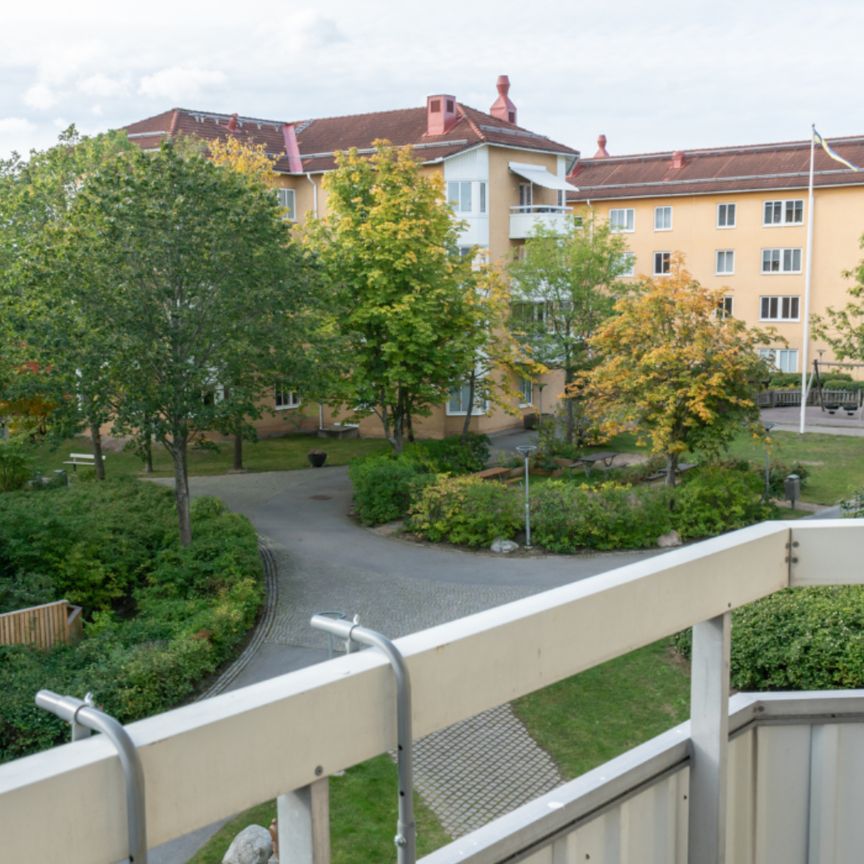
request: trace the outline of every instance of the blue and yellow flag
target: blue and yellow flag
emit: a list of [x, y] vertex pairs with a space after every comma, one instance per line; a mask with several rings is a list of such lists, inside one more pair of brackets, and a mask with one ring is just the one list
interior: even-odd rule
[[822, 147], [824, 151], [829, 157], [856, 172], [863, 169], [851, 163], [833, 150], [825, 139], [814, 128], [813, 133], [815, 142]]

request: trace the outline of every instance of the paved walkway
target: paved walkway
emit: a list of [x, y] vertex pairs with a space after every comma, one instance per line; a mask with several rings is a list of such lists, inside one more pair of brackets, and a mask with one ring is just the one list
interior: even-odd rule
[[[363, 528], [350, 519], [351, 488], [346, 467], [192, 478], [192, 495], [215, 495], [233, 510], [247, 515], [266, 541], [275, 566], [275, 604], [257, 638], [257, 648], [228, 686], [231, 690], [327, 659], [327, 636], [308, 626], [312, 613], [329, 610], [359, 615], [361, 623], [395, 638], [655, 555], [658, 551], [559, 556], [523, 552], [511, 557], [413, 543]], [[548, 756], [538, 746], [506, 705], [418, 741], [415, 765], [417, 787], [451, 834], [460, 835], [559, 785], [563, 781]], [[189, 858], [218, 825], [151, 851], [153, 864], [179, 864]]]

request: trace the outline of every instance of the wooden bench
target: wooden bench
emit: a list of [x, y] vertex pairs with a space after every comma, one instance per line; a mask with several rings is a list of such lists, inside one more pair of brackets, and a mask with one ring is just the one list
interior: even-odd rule
[[[69, 460], [64, 461], [64, 464], [73, 466], [73, 471], [77, 471], [78, 466], [95, 468], [96, 462], [95, 454], [81, 453], [69, 453]], [[103, 455], [102, 459], [103, 463], [105, 459]]]
[[509, 478], [511, 471], [511, 469], [504, 467], [491, 467], [475, 473], [472, 476], [485, 480], [505, 480]]

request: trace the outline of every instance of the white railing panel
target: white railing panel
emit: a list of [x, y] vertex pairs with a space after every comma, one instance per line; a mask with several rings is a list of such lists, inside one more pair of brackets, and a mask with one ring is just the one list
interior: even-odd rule
[[864, 581], [864, 546], [861, 541], [864, 528], [864, 519], [835, 519], [831, 520], [811, 520], [794, 524], [792, 530], [792, 548], [791, 585], [797, 587], [821, 585], [860, 584]]

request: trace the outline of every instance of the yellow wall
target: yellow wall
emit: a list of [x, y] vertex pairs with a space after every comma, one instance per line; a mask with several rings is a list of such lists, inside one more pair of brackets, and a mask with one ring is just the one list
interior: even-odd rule
[[[594, 215], [606, 221], [612, 208], [634, 208], [635, 231], [621, 233], [636, 258], [636, 280], [641, 275], [652, 275], [654, 251], [683, 252], [687, 269], [705, 288], [724, 288], [733, 298], [733, 314], [751, 326], [772, 327], [788, 341], [788, 347], [799, 351], [797, 371], [801, 372], [804, 311], [804, 292], [806, 263], [807, 189], [692, 196], [591, 202]], [[811, 313], [823, 313], [828, 305], [843, 305], [847, 300], [848, 281], [841, 274], [856, 265], [861, 256], [858, 241], [864, 229], [864, 188], [816, 189], [813, 271]], [[763, 205], [766, 200], [803, 199], [804, 222], [800, 226], [763, 226]], [[761, 274], [762, 250], [766, 248], [802, 248], [801, 272], [797, 274]], [[799, 321], [760, 321], [760, 296], [799, 296]], [[736, 227], [717, 228], [717, 204], [733, 202], [736, 206]], [[730, 249], [735, 251], [734, 275], [717, 275], [716, 270], [716, 251]], [[660, 206], [672, 206], [672, 229], [665, 231], [654, 230], [654, 210]], [[816, 350], [823, 349], [825, 360], [833, 359], [825, 344], [811, 339], [809, 353], [811, 363]]]

